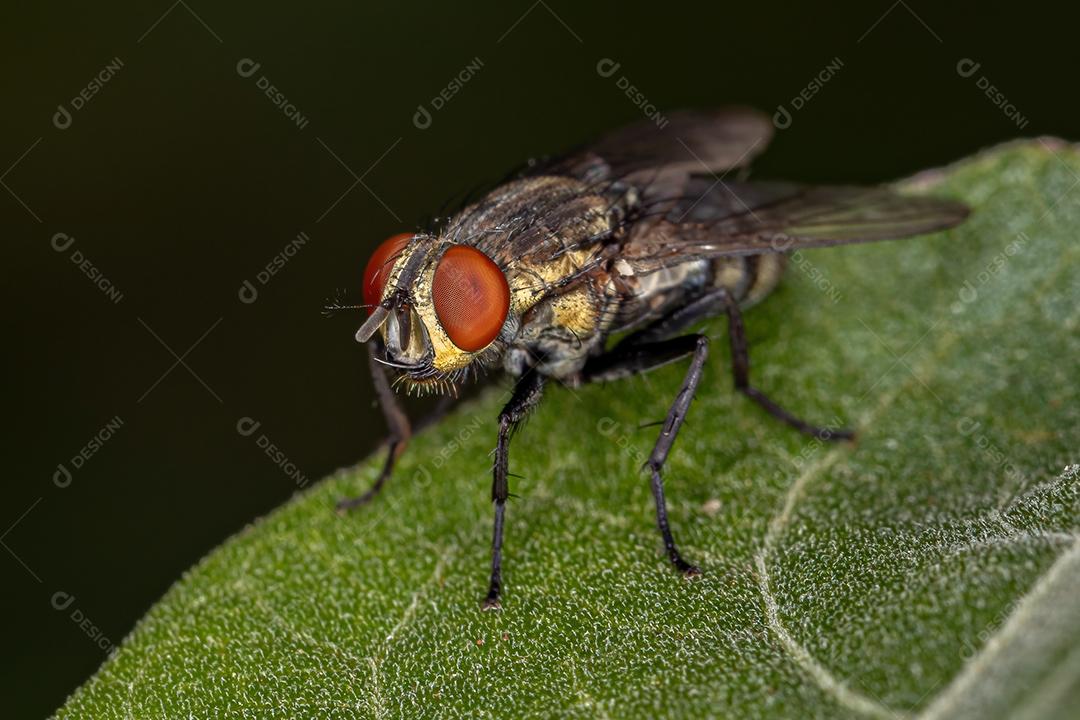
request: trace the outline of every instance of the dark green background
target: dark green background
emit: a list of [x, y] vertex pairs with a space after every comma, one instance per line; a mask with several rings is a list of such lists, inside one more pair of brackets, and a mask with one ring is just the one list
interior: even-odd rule
[[[624, 74], [660, 109], [742, 102], [770, 111], [787, 103], [834, 57], [844, 66], [777, 137], [757, 174], [815, 181], [874, 182], [942, 164], [1018, 134], [1080, 137], [1075, 88], [1075, 18], [1060, 18], [1056, 4], [900, 3], [776, 4], [566, 3], [510, 3], [415, 3], [360, 7], [353, 3], [176, 3], [168, 0], [117, 7], [25, 3], [0, 10], [4, 59], [0, 173], [14, 195], [0, 188], [5, 257], [3, 288], [7, 420], [0, 560], [7, 603], [2, 692], [9, 717], [41, 717], [100, 665], [105, 655], [69, 617], [76, 607], [114, 644], [181, 573], [219, 542], [291, 495], [295, 484], [234, 426], [249, 415], [311, 480], [358, 459], [378, 442], [384, 426], [372, 403], [362, 350], [350, 339], [358, 317], [321, 318], [320, 306], [338, 288], [355, 291], [366, 255], [386, 235], [413, 228], [451, 196], [497, 178], [526, 157], [561, 149], [640, 115], [614, 81]], [[311, 239], [249, 306], [238, 301], [237, 290], [302, 230]], [[49, 243], [64, 231], [125, 296], [114, 305]], [[117, 414], [125, 424], [63, 489], [53, 484], [52, 474]], [[413, 114], [477, 56], [484, 66], [422, 131], [412, 124]], [[116, 56], [124, 66], [61, 132], [51, 117]], [[254, 86], [259, 75], [266, 75], [310, 122], [301, 130]], [[1029, 121], [1021, 132], [975, 85], [985, 74]], [[138, 402], [175, 360], [141, 322], [181, 354], [221, 317], [221, 322], [184, 360], [221, 402], [181, 365]], [[358, 183], [319, 223], [318, 219], [354, 180], [322, 143], [360, 175], [397, 142], [363, 181], [400, 219]], [[594, 69], [602, 57], [622, 63], [617, 77], [602, 79]], [[262, 63], [256, 77], [240, 78], [235, 65], [244, 57]], [[982, 62], [971, 79], [955, 72], [962, 57]], [[56, 591], [76, 597], [66, 612], [50, 605]]]

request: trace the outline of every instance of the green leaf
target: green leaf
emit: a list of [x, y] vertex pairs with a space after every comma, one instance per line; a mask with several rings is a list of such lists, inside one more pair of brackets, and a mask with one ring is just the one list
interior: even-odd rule
[[503, 385], [416, 438], [378, 501], [344, 518], [334, 513], [335, 499], [364, 490], [376, 474], [381, 456], [335, 475], [228, 541], [176, 584], [101, 669], [58, 713], [63, 718], [538, 716], [618, 717], [1065, 717], [1080, 697], [1080, 469], [1080, 384], [1078, 376], [1080, 153], [1057, 140], [1014, 143], [905, 183], [910, 190], [959, 197], [976, 208], [971, 220], [955, 231], [913, 240], [797, 253], [782, 289], [747, 315], [756, 384], [803, 417], [858, 427], [857, 444], [823, 445], [780, 425], [732, 389], [723, 321], [707, 326], [714, 341], [705, 379], [665, 472], [674, 530], [685, 554], [704, 568], [703, 578], [685, 581], [668, 566], [655, 528], [652, 499], [641, 467], [658, 430], [638, 426], [663, 418], [686, 368], [677, 364], [615, 385], [553, 389], [511, 447], [512, 499], [507, 514], [504, 610], [482, 614], [490, 545], [489, 457]]

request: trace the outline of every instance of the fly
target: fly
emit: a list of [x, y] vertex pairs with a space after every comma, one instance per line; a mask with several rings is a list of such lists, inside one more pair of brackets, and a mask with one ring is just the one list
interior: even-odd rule
[[454, 215], [438, 231], [398, 234], [377, 247], [363, 275], [363, 297], [370, 314], [355, 336], [369, 348], [374, 386], [389, 429], [389, 453], [377, 480], [365, 494], [338, 504], [342, 511], [369, 502], [383, 486], [411, 436], [411, 424], [395, 399], [394, 386], [425, 392], [449, 392], [468, 377], [499, 366], [517, 380], [511, 397], [499, 415], [492, 484], [494, 523], [490, 580], [482, 608], [499, 608], [510, 442], [515, 427], [539, 402], [550, 379], [572, 386], [620, 379], [689, 357], [689, 366], [647, 462], [659, 529], [670, 561], [686, 577], [702, 572], [679, 552], [668, 523], [661, 472], [695, 395], [708, 355], [708, 337], [687, 330], [704, 318], [726, 314], [735, 388], [780, 421], [807, 435], [828, 440], [851, 439], [852, 430], [822, 428], [797, 417], [752, 385], [742, 310], [762, 299], [780, 280], [788, 250], [911, 237], [956, 226], [968, 216], [968, 208], [951, 200], [901, 195], [885, 187], [821, 187], [724, 179], [731, 170], [744, 171], [772, 137], [769, 118], [750, 109], [728, 108], [713, 111], [675, 113], [662, 130], [647, 122], [628, 126], [561, 158], [536, 163]]

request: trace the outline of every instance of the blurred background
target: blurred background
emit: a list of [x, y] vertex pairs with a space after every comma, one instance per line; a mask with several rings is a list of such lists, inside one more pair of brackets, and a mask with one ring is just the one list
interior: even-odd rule
[[1004, 139], [1045, 134], [1080, 138], [1075, 79], [1075, 18], [1061, 18], [1058, 4], [1030, 2], [1002, 7], [921, 0], [830, 3], [828, 10], [805, 3], [574, 3], [557, 0], [461, 4], [253, 3], [157, 0], [122, 4], [7, 3], [0, 12], [0, 39], [6, 71], [0, 74], [0, 214], [4, 235], [5, 480], [0, 511], [0, 567], [8, 605], [1, 689], [9, 717], [45, 716], [93, 672], [169, 585], [217, 544], [322, 476], [362, 458], [379, 443], [385, 427], [373, 401], [363, 349], [352, 340], [359, 313], [324, 319], [320, 308], [339, 290], [358, 303], [360, 274], [371, 250], [390, 234], [414, 229], [449, 201], [534, 156], [560, 151], [614, 126], [681, 108], [745, 102], [775, 115], [780, 131], [755, 175], [825, 182], [879, 182], [952, 161]]

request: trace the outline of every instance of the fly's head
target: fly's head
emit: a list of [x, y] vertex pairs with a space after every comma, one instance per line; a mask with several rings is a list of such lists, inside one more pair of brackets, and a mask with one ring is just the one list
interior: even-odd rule
[[452, 243], [434, 235], [405, 233], [391, 237], [378, 247], [366, 266], [363, 279], [363, 297], [371, 315], [355, 335], [359, 342], [369, 342], [378, 332], [383, 350], [376, 353], [377, 359], [399, 372], [399, 381], [421, 392], [449, 391], [472, 369], [474, 373], [498, 361], [518, 327], [518, 319], [511, 311], [511, 292], [504, 269], [487, 255], [472, 246]]

